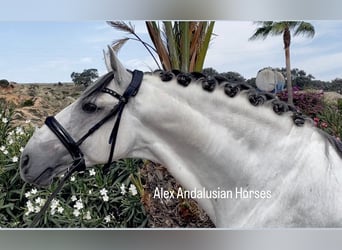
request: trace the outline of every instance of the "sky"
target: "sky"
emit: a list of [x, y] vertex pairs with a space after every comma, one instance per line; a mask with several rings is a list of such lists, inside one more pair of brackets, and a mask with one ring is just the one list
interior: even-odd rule
[[[19, 83], [44, 83], [71, 82], [70, 76], [72, 72], [81, 72], [85, 69], [93, 68], [98, 69], [100, 76], [106, 72], [103, 56], [103, 50], [115, 40], [128, 36], [128, 34], [114, 29], [104, 21], [60, 22], [22, 22], [18, 21], [8, 22], [1, 21], [0, 26], [0, 79], [5, 79]], [[215, 35], [211, 41], [204, 67], [211, 67], [220, 72], [234, 71], [239, 73], [247, 79], [256, 77], [257, 71], [265, 67], [285, 67], [285, 60], [282, 37], [270, 37], [264, 40], [248, 41], [257, 27], [252, 21], [216, 21], [214, 31]], [[315, 28], [316, 32], [314, 38], [309, 38], [300, 36], [292, 37], [291, 50], [291, 67], [302, 69], [308, 74], [312, 74], [316, 79], [327, 81], [342, 77], [342, 21], [309, 21]], [[153, 70], [157, 68], [152, 58], [141, 44], [134, 41], [130, 41], [122, 47], [118, 55], [122, 63], [129, 69], [139, 69], [145, 71]], [[131, 21], [138, 35], [145, 41], [150, 41], [143, 21]]]

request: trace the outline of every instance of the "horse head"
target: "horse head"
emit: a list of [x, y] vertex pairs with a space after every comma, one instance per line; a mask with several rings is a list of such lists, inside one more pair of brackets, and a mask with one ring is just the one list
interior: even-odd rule
[[[109, 52], [105, 54], [105, 60], [109, 73], [99, 79], [94, 85], [90, 87], [73, 103], [57, 114], [54, 119], [59, 125], [73, 140], [78, 142], [79, 149], [83, 156], [86, 166], [90, 166], [106, 162], [107, 157], [110, 153], [110, 145], [108, 142], [116, 117], [108, 115], [116, 106], [120, 100], [110, 95], [111, 93], [118, 96], [122, 95], [128, 86], [132, 77], [132, 73], [126, 70], [117, 58], [113, 50], [109, 47]], [[40, 186], [50, 185], [54, 177], [65, 173], [74, 159], [67, 147], [61, 141], [56, 134], [47, 125], [48, 118], [45, 124], [35, 132], [27, 144], [22, 154], [20, 164], [20, 173], [22, 178], [27, 182], [36, 184]], [[134, 140], [134, 120], [131, 114], [131, 106], [129, 103], [122, 115], [120, 131], [117, 137], [117, 146], [115, 150], [114, 158], [119, 158], [128, 154], [130, 147]], [[102, 119], [108, 119], [89, 136], [80, 143], [80, 139], [95, 125]], [[107, 93], [100, 90], [107, 89]], [[130, 127], [125, 125], [130, 123]]]

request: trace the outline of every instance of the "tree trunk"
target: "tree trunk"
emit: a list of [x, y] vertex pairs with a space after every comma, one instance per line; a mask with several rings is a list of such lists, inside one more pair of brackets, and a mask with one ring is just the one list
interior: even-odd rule
[[286, 68], [287, 82], [288, 100], [288, 104], [293, 105], [293, 92], [291, 74], [290, 55], [290, 54], [291, 34], [288, 26], [287, 26], [284, 31], [283, 36], [284, 45], [285, 53]]
[[286, 49], [285, 47], [285, 52], [286, 68], [287, 82], [288, 100], [288, 104], [293, 105], [293, 92], [291, 72], [290, 57], [290, 49], [288, 46]]

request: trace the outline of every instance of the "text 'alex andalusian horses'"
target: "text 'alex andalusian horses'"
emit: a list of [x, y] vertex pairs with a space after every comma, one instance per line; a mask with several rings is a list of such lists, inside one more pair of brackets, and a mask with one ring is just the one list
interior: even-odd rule
[[342, 226], [342, 156], [341, 143], [314, 127], [311, 122], [293, 109], [270, 94], [260, 93], [245, 84], [229, 84], [223, 77], [208, 78], [199, 73], [186, 74], [176, 71], [171, 72], [141, 73], [127, 71], [118, 60], [114, 52], [110, 49], [106, 62], [110, 72], [83, 93], [78, 100], [57, 114], [55, 118], [48, 118], [45, 125], [37, 130], [26, 146], [21, 159], [21, 175], [24, 180], [42, 186], [50, 184], [55, 176], [65, 173], [71, 161], [84, 167], [112, 161], [121, 158], [145, 158], [165, 165], [173, 176], [193, 195], [218, 227], [333, 227]]

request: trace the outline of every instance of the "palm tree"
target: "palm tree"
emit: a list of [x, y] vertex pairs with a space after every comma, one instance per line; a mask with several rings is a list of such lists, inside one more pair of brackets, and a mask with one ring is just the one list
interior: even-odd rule
[[151, 54], [159, 68], [161, 68], [154, 54], [157, 54], [161, 63], [163, 69], [168, 71], [174, 69], [180, 70], [186, 72], [196, 71], [200, 72], [202, 71], [205, 58], [213, 32], [214, 25], [214, 21], [208, 22], [204, 21], [200, 22], [190, 21], [165, 21], [161, 22], [151, 21], [146, 21], [146, 26], [153, 44], [153, 46], [145, 42], [136, 34], [132, 25], [123, 22], [111, 21], [107, 23], [117, 29], [133, 35], [133, 37], [127, 37], [113, 42], [114, 47], [121, 47], [127, 40], [135, 40], [141, 42], [149, 52]]
[[294, 31], [293, 35], [296, 36], [301, 34], [309, 37], [313, 37], [315, 33], [315, 30], [313, 25], [307, 22], [301, 21], [282, 21], [278, 22], [268, 21], [262, 21], [260, 22], [256, 22], [259, 26], [249, 40], [254, 40], [259, 38], [266, 39], [270, 35], [283, 35], [284, 48], [285, 52], [286, 70], [287, 79], [288, 101], [289, 104], [293, 105], [293, 95], [291, 77], [290, 54], [291, 35], [291, 31]]

